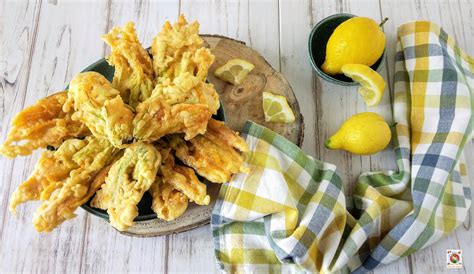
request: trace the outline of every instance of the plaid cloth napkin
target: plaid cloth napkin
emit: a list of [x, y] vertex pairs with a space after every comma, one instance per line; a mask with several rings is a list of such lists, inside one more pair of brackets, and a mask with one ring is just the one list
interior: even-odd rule
[[354, 190], [353, 197], [345, 197], [342, 183], [335, 171], [336, 167], [305, 155], [298, 147], [272, 131], [249, 121], [244, 130], [250, 150], [246, 161], [251, 170], [248, 174], [238, 174], [228, 183], [223, 185], [212, 216], [212, 225], [217, 262], [220, 268], [229, 272], [357, 272], [364, 272], [406, 256], [435, 242], [452, 231], [463, 222], [471, 203], [471, 195], [462, 150], [472, 130], [474, 98], [472, 94], [474, 63], [441, 28], [431, 22], [417, 21], [399, 27], [396, 59], [394, 116], [396, 123], [394, 143], [399, 171], [373, 172], [362, 174]]

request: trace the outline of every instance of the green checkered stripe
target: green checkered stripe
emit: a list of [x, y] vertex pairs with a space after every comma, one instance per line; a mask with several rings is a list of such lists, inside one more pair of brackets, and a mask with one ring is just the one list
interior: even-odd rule
[[465, 220], [471, 201], [470, 187], [462, 150], [472, 131], [474, 98], [472, 90], [474, 63], [441, 28], [430, 22], [419, 21], [402, 25], [399, 29], [395, 67], [394, 98], [393, 111], [396, 124], [393, 139], [399, 171], [369, 172], [362, 174], [354, 188], [352, 197], [345, 197], [342, 183], [334, 165], [314, 160], [289, 141], [268, 129], [249, 121], [243, 131], [250, 149], [245, 160], [251, 172], [236, 174], [229, 183], [223, 184], [211, 220], [217, 262], [220, 269], [230, 272], [280, 273], [319, 272], [349, 272], [362, 273], [410, 254], [435, 242], [452, 231]]

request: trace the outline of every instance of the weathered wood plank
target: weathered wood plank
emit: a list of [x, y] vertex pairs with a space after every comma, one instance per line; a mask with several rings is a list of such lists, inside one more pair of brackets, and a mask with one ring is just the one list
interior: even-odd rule
[[[166, 272], [168, 245], [168, 237], [140, 238], [122, 235], [116, 231], [104, 220], [88, 214], [88, 220], [84, 242], [84, 247], [81, 273], [107, 273], [130, 272]], [[162, 1], [158, 3], [151, 3], [144, 1], [119, 1], [111, 1], [109, 15], [105, 23], [106, 27], [100, 29], [100, 33], [106, 33], [114, 26], [122, 26], [129, 21], [135, 22], [138, 35], [144, 47], [150, 46], [152, 40], [167, 19], [173, 21], [177, 18], [179, 5], [178, 1]], [[107, 55], [110, 51], [108, 46], [104, 46]], [[99, 36], [93, 38], [102, 43]]]
[[[88, 9], [89, 4], [84, 2], [67, 3], [51, 4], [45, 1], [37, 3], [29, 2], [21, 3], [8, 1], [5, 15], [9, 28], [11, 24], [13, 33], [1, 37], [7, 40], [20, 35], [21, 39], [12, 41], [13, 48], [8, 49], [9, 56], [15, 53], [15, 45], [18, 45], [20, 52], [17, 65], [22, 67], [18, 80], [11, 82], [14, 84], [3, 93], [6, 99], [4, 120], [6, 124], [13, 115], [25, 106], [33, 103], [38, 99], [58, 90], [62, 90], [73, 74], [83, 67], [88, 58], [95, 59], [101, 55], [101, 42], [93, 39], [98, 35], [97, 30], [101, 29], [100, 18], [105, 9], [105, 4], [98, 3], [94, 9]], [[5, 218], [2, 222], [3, 227], [1, 243], [2, 247], [1, 266], [6, 267], [6, 271], [15, 271], [55, 273], [76, 272], [80, 270], [82, 239], [85, 224], [83, 215], [66, 223], [54, 232], [49, 234], [39, 234], [34, 231], [31, 222], [32, 215], [38, 204], [33, 202], [20, 207], [20, 215], [15, 219], [10, 213], [6, 213]], [[10, 168], [3, 169], [6, 173], [2, 185], [10, 184], [10, 188], [2, 191], [2, 209], [6, 211], [8, 198], [15, 187], [25, 179], [32, 170], [38, 153], [31, 157], [18, 158]], [[2, 139], [4, 138], [7, 127], [2, 128]], [[32, 13], [36, 14], [34, 22], [30, 23]], [[22, 50], [29, 50], [30, 54], [23, 54]], [[83, 20], [86, 16], [90, 20]], [[12, 75], [12, 80], [17, 77]]]
[[318, 125], [316, 104], [318, 104], [313, 96], [313, 92], [312, 82], [313, 78], [312, 69], [309, 60], [308, 50], [306, 41], [311, 30], [313, 18], [311, 1], [305, 0], [296, 1], [284, 0], [279, 3], [280, 18], [279, 22], [280, 32], [281, 71], [286, 77], [290, 83], [296, 95], [299, 102], [301, 111], [303, 115], [305, 124], [304, 140], [302, 148], [307, 153], [313, 156], [319, 156], [319, 136], [317, 133]]
[[[24, 97], [24, 91], [26, 87], [30, 70], [28, 65], [32, 60], [33, 41], [35, 41], [35, 37], [39, 12], [39, 3], [35, 3], [27, 2], [16, 5], [11, 2], [2, 1], [0, 8], [0, 70], [0, 136], [1, 140], [5, 139], [12, 114], [21, 109], [23, 105]], [[0, 191], [0, 240], [4, 226], [4, 219], [8, 211], [8, 195], [11, 187], [11, 173], [15, 162], [2, 157], [0, 159], [0, 174], [1, 178]]]
[[[388, 40], [387, 49], [387, 64], [391, 81], [393, 81], [396, 40], [398, 26], [404, 23], [415, 20], [430, 20], [440, 25], [451, 35], [457, 40], [459, 44], [466, 52], [472, 56], [474, 52], [472, 45], [474, 41], [474, 26], [470, 18], [474, 9], [474, 2], [465, 0], [459, 1], [442, 1], [423, 0], [419, 1], [381, 1], [381, 12], [383, 17], [388, 17], [391, 19], [383, 26], [386, 31]], [[472, 208], [471, 211], [471, 218], [468, 219], [464, 226], [461, 226], [452, 234], [429, 247], [410, 255], [414, 273], [432, 273], [451, 272], [445, 268], [446, 260], [446, 249], [455, 249], [462, 248], [464, 251], [464, 269], [460, 272], [472, 273], [473, 269], [472, 260], [468, 260], [473, 249], [472, 237], [473, 229], [471, 225], [472, 215]], [[473, 164], [472, 156], [473, 152], [472, 144], [467, 146], [465, 153], [469, 158], [468, 166], [470, 173], [470, 182], [472, 187], [474, 181]]]

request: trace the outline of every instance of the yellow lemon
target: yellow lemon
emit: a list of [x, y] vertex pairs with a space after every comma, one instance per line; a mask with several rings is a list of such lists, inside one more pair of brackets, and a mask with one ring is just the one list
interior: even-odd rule
[[353, 17], [340, 24], [333, 32], [328, 41], [326, 49], [326, 59], [322, 66], [322, 70], [326, 73], [330, 75], [340, 74], [342, 66], [346, 64], [363, 64], [371, 67], [383, 54], [385, 46], [385, 36], [380, 27], [374, 20], [364, 17]]
[[391, 139], [391, 131], [388, 125], [380, 115], [370, 112], [364, 112], [351, 117], [345, 122], [338, 131], [325, 142], [325, 146], [330, 149], [342, 149], [355, 154], [366, 155], [373, 154], [382, 150], [388, 145]]
[[285, 97], [280, 95], [276, 95], [269, 92], [263, 92], [263, 109], [265, 117], [265, 122], [269, 122], [290, 123], [295, 121], [295, 116]]
[[376, 106], [381, 100], [383, 96], [385, 87], [385, 81], [382, 76], [368, 66], [360, 64], [347, 64], [342, 67], [342, 71], [344, 74], [360, 84], [361, 86], [358, 90], [359, 94], [363, 97], [367, 106]]
[[215, 71], [215, 75], [221, 79], [234, 85], [237, 85], [242, 83], [250, 72], [254, 69], [254, 65], [247, 61], [240, 59], [231, 59], [224, 65], [220, 67]]

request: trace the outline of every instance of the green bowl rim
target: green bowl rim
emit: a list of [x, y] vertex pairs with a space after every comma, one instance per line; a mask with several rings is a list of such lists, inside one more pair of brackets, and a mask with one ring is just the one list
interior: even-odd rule
[[[310, 63], [313, 69], [320, 77], [329, 82], [340, 85], [347, 86], [355, 86], [360, 85], [354, 81], [348, 82], [337, 79], [323, 72], [315, 63], [312, 52], [312, 41], [316, 30], [324, 23], [336, 17], [346, 17], [349, 19], [354, 17], [358, 17], [360, 16], [348, 13], [337, 13], [324, 18], [319, 21], [312, 29], [309, 36], [308, 43], [308, 51], [309, 55]], [[381, 60], [378, 66], [375, 70], [379, 73], [385, 62], [386, 52], [386, 47], [381, 57], [377, 61]]]
[[[102, 218], [109, 221], [109, 215], [106, 213], [104, 213], [104, 210], [94, 208], [88, 204], [94, 196], [92, 196], [87, 202], [80, 206], [84, 210], [94, 215]], [[89, 65], [80, 72], [95, 71], [94, 68], [105, 63], [111, 68], [114, 69], [114, 67], [108, 64], [106, 58], [102, 58]], [[154, 219], [158, 219], [156, 213], [151, 213], [153, 214], [139, 215], [134, 219], [134, 222], [146, 221]], [[220, 102], [220, 107], [217, 112], [217, 114], [212, 117], [217, 117], [218, 120], [225, 122], [226, 120], [225, 112], [224, 107], [221, 100]], [[203, 178], [198, 176], [203, 183], [208, 184], [209, 182]], [[66, 91], [69, 87], [69, 83], [66, 87]]]

